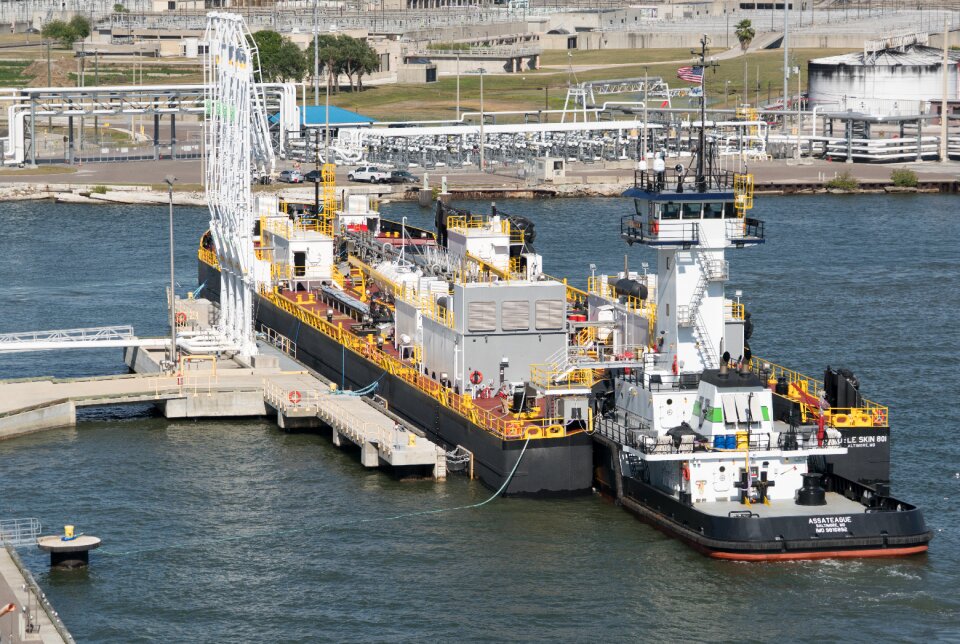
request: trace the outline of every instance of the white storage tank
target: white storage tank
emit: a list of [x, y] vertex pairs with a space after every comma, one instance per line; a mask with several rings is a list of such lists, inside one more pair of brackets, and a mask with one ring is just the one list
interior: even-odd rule
[[[943, 50], [927, 46], [925, 35], [889, 39], [868, 43], [863, 52], [810, 60], [808, 64], [810, 106], [820, 106], [832, 111], [853, 111], [879, 116], [926, 114], [930, 100], [940, 101], [942, 92], [942, 70]], [[960, 52], [952, 51], [948, 53], [948, 99], [958, 98], [957, 63], [960, 58]]]

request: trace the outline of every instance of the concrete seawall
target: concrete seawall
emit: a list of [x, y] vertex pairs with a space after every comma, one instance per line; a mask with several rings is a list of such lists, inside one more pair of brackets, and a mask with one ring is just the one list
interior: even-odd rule
[[42, 403], [14, 413], [0, 415], [0, 441], [48, 429], [76, 425], [76, 405], [71, 399], [49, 404]]

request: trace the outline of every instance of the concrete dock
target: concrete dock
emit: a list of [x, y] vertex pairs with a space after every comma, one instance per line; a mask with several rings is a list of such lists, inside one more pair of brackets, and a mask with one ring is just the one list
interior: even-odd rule
[[438, 481], [446, 478], [446, 452], [414, 428], [398, 421], [365, 398], [333, 390], [328, 380], [310, 372], [270, 344], [263, 341], [256, 366], [247, 366], [229, 357], [213, 355], [185, 355], [177, 374], [163, 373], [160, 366], [165, 356], [164, 350], [136, 347], [125, 350], [125, 363], [137, 373], [93, 378], [61, 379], [50, 378], [0, 382], [0, 440], [50, 428], [76, 425], [78, 408], [154, 403], [167, 418], [234, 418], [276, 416], [280, 428], [287, 429], [329, 427], [334, 444], [340, 446], [344, 439], [360, 448], [362, 465], [369, 467], [383, 466], [399, 470], [412, 468], [429, 469]]
[[0, 640], [5, 644], [73, 644], [73, 639], [12, 547], [8, 546], [0, 546], [0, 607], [12, 602], [16, 607], [16, 611], [0, 617]]

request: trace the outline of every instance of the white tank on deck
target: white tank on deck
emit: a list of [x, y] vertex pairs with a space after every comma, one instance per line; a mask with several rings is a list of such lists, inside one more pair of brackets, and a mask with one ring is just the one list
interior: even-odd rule
[[199, 39], [194, 37], [195, 38], [183, 38], [184, 57], [192, 59], [198, 58], [199, 54]]
[[[943, 51], [926, 45], [926, 36], [912, 36], [869, 43], [863, 52], [810, 60], [808, 64], [810, 106], [821, 106], [828, 111], [852, 111], [881, 116], [922, 114], [930, 111], [929, 102], [941, 100]], [[948, 67], [948, 99], [956, 99], [958, 95], [957, 64], [960, 52], [950, 51]]]

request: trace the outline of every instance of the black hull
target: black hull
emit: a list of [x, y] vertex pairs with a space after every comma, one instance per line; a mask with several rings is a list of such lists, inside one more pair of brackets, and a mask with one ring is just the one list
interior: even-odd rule
[[[714, 558], [751, 561], [829, 558], [901, 556], [925, 552], [932, 535], [926, 528], [921, 510], [890, 498], [887, 507], [899, 505], [904, 509], [845, 515], [825, 515], [825, 522], [811, 521], [822, 517], [803, 515], [780, 517], [723, 517], [704, 513], [621, 471], [619, 447], [598, 436], [595, 448], [595, 478], [598, 488], [614, 497], [629, 511], [642, 520]], [[824, 480], [831, 490], [857, 493], [863, 491], [863, 485], [831, 474]], [[830, 535], [821, 527], [822, 537], [815, 534], [823, 522], [830, 526]]]
[[[297, 360], [338, 384], [342, 383], [349, 388], [360, 389], [379, 379], [377, 393], [389, 402], [390, 410], [425, 431], [429, 437], [449, 449], [459, 445], [474, 453], [474, 473], [489, 488], [497, 490], [504, 484], [517, 462], [525, 440], [502, 441], [404, 381], [383, 371], [379, 366], [348, 350], [321, 332], [307, 325], [262, 297], [258, 297], [255, 318], [258, 325], [264, 325], [290, 338], [297, 346]], [[590, 437], [582, 433], [562, 438], [530, 441], [522, 461], [503, 494], [532, 496], [565, 495], [590, 492], [592, 483], [591, 468], [593, 445]], [[202, 295], [214, 301], [219, 301], [220, 275], [218, 270], [199, 261], [199, 282], [204, 285]]]

